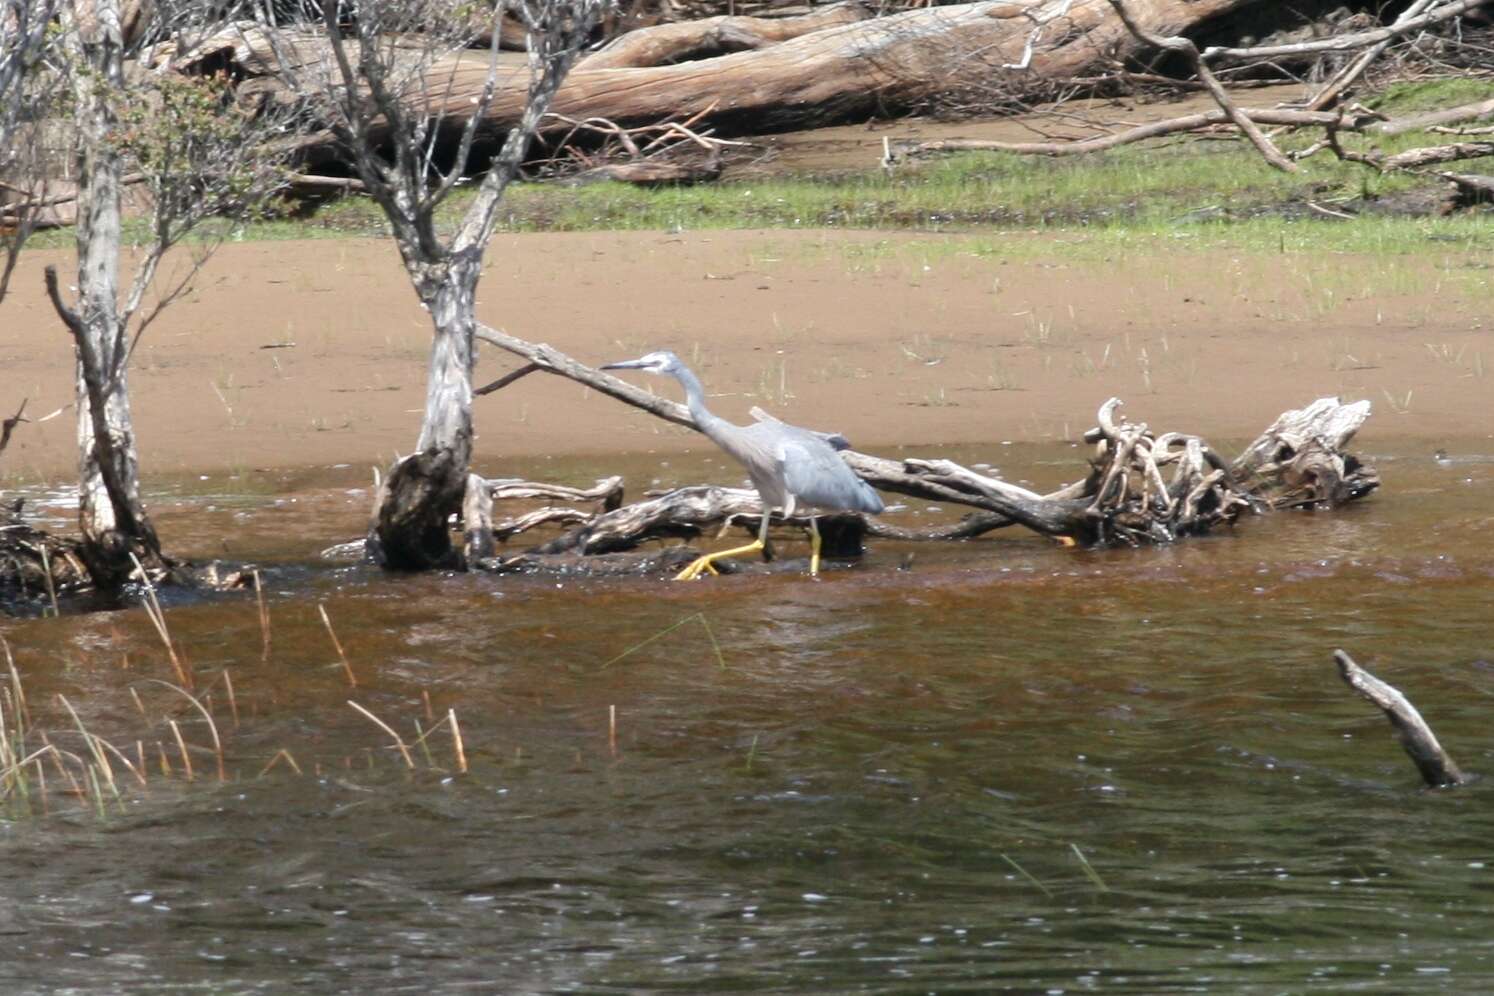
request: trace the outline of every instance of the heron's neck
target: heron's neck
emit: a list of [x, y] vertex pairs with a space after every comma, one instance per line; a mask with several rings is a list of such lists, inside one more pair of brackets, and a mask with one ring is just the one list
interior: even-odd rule
[[671, 372], [680, 383], [686, 392], [686, 404], [698, 428], [709, 437], [714, 439], [718, 426], [727, 424], [724, 420], [710, 412], [706, 406], [703, 385], [690, 369], [682, 367]]

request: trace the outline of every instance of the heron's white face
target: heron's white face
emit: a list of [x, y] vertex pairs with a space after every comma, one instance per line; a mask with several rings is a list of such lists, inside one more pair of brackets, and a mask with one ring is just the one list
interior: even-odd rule
[[635, 369], [657, 374], [665, 374], [678, 363], [678, 358], [670, 351], [655, 351], [634, 360], [617, 362], [603, 365], [600, 369]]

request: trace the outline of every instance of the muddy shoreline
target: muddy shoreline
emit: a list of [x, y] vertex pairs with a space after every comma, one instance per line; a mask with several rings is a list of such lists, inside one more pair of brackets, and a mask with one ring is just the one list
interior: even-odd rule
[[[1435, 247], [1415, 258], [1165, 252], [1100, 260], [1072, 250], [1082, 235], [712, 231], [697, 233], [510, 234], [495, 239], [478, 299], [483, 320], [595, 363], [670, 347], [699, 369], [719, 413], [740, 420], [757, 404], [795, 422], [845, 432], [860, 449], [1069, 439], [1090, 426], [1097, 406], [1113, 394], [1126, 400], [1130, 417], [1223, 439], [1251, 437], [1283, 410], [1332, 394], [1372, 400], [1371, 438], [1439, 444], [1493, 434], [1487, 372], [1494, 359], [1485, 310], [1490, 270], [1468, 255]], [[225, 245], [207, 266], [193, 295], [176, 303], [145, 336], [130, 373], [145, 476], [277, 467], [385, 464], [414, 441], [421, 407], [429, 329], [388, 242], [318, 241]], [[580, 456], [701, 450], [703, 440], [557, 378], [535, 375], [477, 402], [479, 465], [498, 474], [506, 458]], [[6, 308], [0, 355], [8, 406], [29, 397], [28, 414], [40, 418], [71, 400], [72, 355], [41, 290], [43, 265], [72, 266], [65, 252], [35, 251], [24, 257]], [[21, 428], [5, 456], [3, 478], [15, 484], [66, 480], [73, 471], [73, 418], [69, 412]], [[476, 376], [481, 384], [517, 364], [484, 346]], [[994, 239], [1022, 240], [1020, 255], [990, 251]]]

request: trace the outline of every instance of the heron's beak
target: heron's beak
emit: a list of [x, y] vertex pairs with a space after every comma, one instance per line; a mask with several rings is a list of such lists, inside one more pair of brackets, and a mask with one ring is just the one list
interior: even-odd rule
[[598, 368], [604, 370], [621, 369], [639, 369], [648, 366], [642, 359], [610, 363], [602, 365]]

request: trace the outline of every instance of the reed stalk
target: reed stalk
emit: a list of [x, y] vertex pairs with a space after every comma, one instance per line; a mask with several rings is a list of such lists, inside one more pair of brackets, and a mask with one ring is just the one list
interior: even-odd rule
[[58, 694], [58, 699], [72, 718], [85, 744], [93, 756], [96, 768], [104, 774], [107, 785], [117, 798], [119, 793], [113, 777], [112, 768], [101, 746], [101, 739], [90, 733], [84, 726], [78, 714], [65, 696]]
[[174, 719], [168, 722], [178, 746], [184, 767], [186, 779], [190, 782], [195, 780], [194, 773], [187, 747], [178, 725]]
[[283, 759], [298, 776], [303, 774], [301, 768], [292, 755], [287, 749], [282, 748], [277, 752], [259, 773], [258, 777], [262, 778], [267, 774]]
[[401, 754], [408, 768], [413, 770], [415, 766], [411, 755], [404, 741], [395, 730], [367, 709], [352, 700], [348, 700], [347, 704], [381, 728], [392, 738]]
[[[179, 686], [157, 679], [145, 679], [153, 683], [159, 684], [178, 693], [189, 701], [204, 719], [212, 737], [219, 781], [226, 782], [226, 774], [224, 752], [216, 725], [210, 713], [200, 700]], [[172, 727], [176, 732], [179, 743], [182, 737], [173, 720]], [[188, 766], [190, 780], [190, 763]]]
[[427, 734], [422, 728], [420, 721], [417, 718], [414, 722], [417, 733], [417, 738], [414, 743], [420, 747], [428, 767], [433, 769], [437, 766], [426, 742]]
[[1108, 887], [1100, 877], [1077, 845], [1071, 842], [1070, 847], [1080, 863], [1086, 875], [1099, 891], [1104, 892], [1110, 891]]
[[229, 671], [225, 668], [222, 672], [226, 693], [235, 729], [239, 728], [240, 722], [239, 712], [237, 707], [235, 691]]
[[41, 542], [39, 546], [44, 572], [45, 580], [53, 617], [60, 617], [59, 606], [50, 564], [49, 553], [45, 542]]
[[191, 675], [184, 665], [171, 638], [164, 614], [158, 599], [156, 589], [138, 558], [132, 552], [131, 557], [146, 589], [146, 599], [144, 607], [149, 618], [168, 652], [169, 658], [181, 686], [187, 688], [195, 687]]
[[469, 769], [461, 733], [455, 712], [453, 708], [448, 710], [448, 718], [452, 732], [454, 751], [456, 758], [459, 773], [467, 773]]
[[271, 647], [271, 620], [262, 587], [260, 572], [256, 569], [253, 574], [260, 627], [262, 632], [262, 661], [268, 661]]
[[339, 640], [336, 635], [324, 604], [319, 603], [318, 608], [322, 620], [341, 661], [345, 671], [350, 687], [356, 688], [358, 684], [355, 674]]

